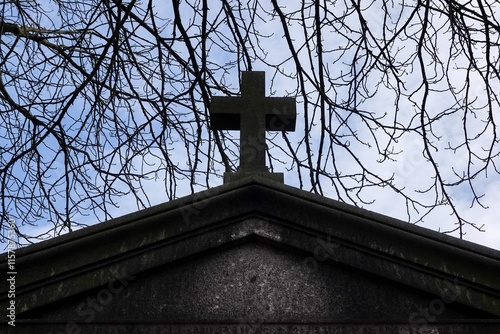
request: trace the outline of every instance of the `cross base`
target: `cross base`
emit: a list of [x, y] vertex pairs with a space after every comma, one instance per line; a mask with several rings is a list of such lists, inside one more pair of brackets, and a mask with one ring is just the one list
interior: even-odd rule
[[284, 174], [282, 173], [259, 172], [251, 171], [250, 172], [244, 171], [238, 171], [236, 172], [225, 172], [224, 175], [224, 184], [242, 179], [251, 176], [260, 176], [260, 177], [269, 179], [275, 182], [284, 183]]

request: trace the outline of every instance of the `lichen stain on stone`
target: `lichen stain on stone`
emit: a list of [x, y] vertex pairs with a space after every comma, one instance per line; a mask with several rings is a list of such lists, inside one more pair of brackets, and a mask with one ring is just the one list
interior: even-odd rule
[[258, 235], [263, 236], [275, 241], [281, 241], [282, 239], [281, 235], [272, 232], [264, 229], [256, 229], [255, 232]]

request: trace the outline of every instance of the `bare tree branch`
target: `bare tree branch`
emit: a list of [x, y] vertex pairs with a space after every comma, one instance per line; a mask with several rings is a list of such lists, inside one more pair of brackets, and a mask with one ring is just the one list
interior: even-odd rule
[[[407, 1], [279, 1], [162, 1], [106, 1], [56, 1], [49, 6], [41, 1], [17, 1], [0, 3], [0, 198], [1, 236], [5, 239], [9, 220], [15, 220], [21, 244], [34, 242], [118, 215], [120, 205], [138, 209], [221, 183], [221, 173], [238, 167], [238, 140], [231, 132], [211, 132], [208, 118], [212, 95], [239, 95], [238, 75], [241, 70], [264, 69], [272, 80], [267, 93], [298, 97], [300, 119], [297, 133], [273, 134], [268, 139], [268, 159], [272, 168], [287, 169], [301, 188], [363, 207], [377, 203], [378, 194], [392, 194], [405, 207], [408, 221], [416, 224], [438, 213], [451, 213], [450, 223], [435, 227], [462, 237], [471, 229], [483, 230], [482, 223], [471, 220], [462, 202], [487, 209], [488, 195], [485, 184], [498, 177], [499, 142], [497, 120], [500, 107], [500, 24], [496, 15], [498, 2], [486, 0], [464, 2], [435, 0]], [[408, 156], [419, 157], [419, 166], [413, 166]]]

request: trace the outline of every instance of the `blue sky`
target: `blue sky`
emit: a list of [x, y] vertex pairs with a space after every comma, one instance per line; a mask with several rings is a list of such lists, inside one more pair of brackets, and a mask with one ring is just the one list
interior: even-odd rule
[[[406, 133], [396, 142], [391, 143], [395, 151], [400, 152], [395, 161], [376, 162], [381, 158], [375, 149], [358, 143], [351, 138], [349, 144], [368, 168], [385, 177], [395, 174], [394, 185], [421, 199], [422, 203], [434, 203], [433, 193], [419, 194], [418, 191], [432, 185], [432, 167], [422, 155], [423, 149], [421, 137]], [[500, 250], [500, 225], [495, 217], [500, 217], [499, 200], [500, 176], [489, 168], [487, 179], [483, 173], [473, 180], [478, 193], [484, 194], [483, 203], [489, 209], [483, 209], [476, 204], [471, 207], [472, 199], [468, 187], [458, 186], [450, 192], [457, 206], [468, 220], [482, 227], [487, 232], [479, 232], [472, 228], [466, 228], [464, 239]], [[292, 96], [297, 93], [296, 68], [292, 62], [279, 20], [263, 20], [256, 18], [256, 30], [269, 37], [261, 40], [259, 45], [266, 60], [253, 63], [253, 69], [266, 72], [266, 94], [274, 96]], [[368, 89], [376, 93], [359, 105], [359, 109], [374, 110], [381, 114], [386, 111], [388, 120], [394, 115], [397, 103], [400, 121], [413, 124], [422, 92], [419, 88], [421, 72], [409, 65], [402, 78], [409, 96], [396, 102], [394, 93], [390, 88], [382, 86], [376, 77], [367, 81]], [[467, 168], [467, 158], [463, 150], [451, 151], [446, 148], [462, 141], [463, 131], [461, 114], [455, 116], [445, 117], [432, 128], [439, 138], [433, 141], [439, 165], [449, 183], [456, 179], [455, 171]], [[372, 187], [362, 192], [362, 198], [371, 204], [358, 204], [366, 209], [414, 223], [423, 214], [423, 209], [413, 210], [409, 219], [404, 199], [390, 187]], [[330, 31], [323, 36], [324, 49], [332, 51], [325, 55], [331, 77], [337, 77], [351, 68], [341, 60], [349, 60], [356, 50], [336, 51], [339, 45], [345, 45], [349, 42], [337, 32]], [[276, 160], [272, 162], [275, 170], [285, 172], [285, 184], [298, 187], [296, 166], [292, 167], [289, 159], [280, 148], [285, 145], [280, 135], [270, 133], [268, 143]], [[310, 132], [305, 132], [303, 96], [298, 95], [297, 100], [298, 118], [296, 132], [287, 134], [290, 141], [295, 144], [301, 157], [305, 158], [304, 137], [309, 136], [311, 148], [319, 147], [321, 132], [312, 127]], [[449, 207], [441, 205], [417, 224], [435, 230], [444, 231], [453, 230], [456, 226]], [[312, 77], [318, 74], [317, 59], [311, 59], [307, 49], [299, 47], [304, 43], [302, 28], [298, 25], [291, 25], [290, 29], [301, 60], [305, 66], [304, 71]], [[142, 183], [142, 190], [149, 198], [151, 205], [162, 203], [168, 200], [166, 193], [157, 191], [160, 183], [165, 188], [165, 182], [162, 175], [151, 175], [151, 179]], [[468, 60], [458, 57], [452, 61], [457, 69], [448, 80], [437, 82], [432, 88], [444, 90], [464, 82], [463, 66]], [[337, 145], [333, 152], [339, 171], [344, 175], [360, 169], [352, 157]], [[429, 95], [427, 106], [430, 113], [453, 107], [456, 103], [451, 96], [436, 91]], [[144, 172], [152, 171], [161, 164], [161, 155], [153, 150], [147, 156], [135, 158], [129, 163]], [[129, 196], [116, 197], [117, 207], [108, 207], [110, 214], [115, 217], [138, 210], [137, 202]], [[170, 158], [180, 168], [188, 168], [188, 156], [194, 152], [186, 150], [182, 142], [171, 142]], [[372, 141], [370, 132], [360, 119], [340, 110], [335, 111], [346, 118], [362, 140]], [[373, 6], [365, 13], [373, 33], [382, 34], [383, 17], [377, 7]], [[212, 45], [209, 61], [213, 64], [227, 64], [236, 60], [234, 54], [230, 55], [222, 50], [218, 45]], [[239, 89], [239, 68], [235, 67], [222, 75], [217, 73], [218, 78], [229, 83], [232, 92], [237, 93]], [[477, 97], [476, 105], [484, 104], [485, 92], [479, 76], [472, 76], [472, 95]], [[414, 53], [413, 41], [403, 41], [396, 56], [403, 61]], [[327, 90], [327, 96], [342, 103], [350, 88], [346, 86]], [[483, 122], [480, 116], [475, 119], [471, 116], [468, 125], [469, 137], [480, 133]], [[178, 198], [191, 192], [189, 180], [179, 180]], [[159, 16], [167, 17], [173, 10], [164, 2], [158, 2], [156, 9]], [[323, 185], [324, 195], [336, 199], [336, 191], [325, 177]], [[473, 143], [477, 152], [488, 145], [488, 136], [483, 136]], [[92, 225], [98, 221], [93, 216], [76, 216], [77, 221]], [[40, 221], [39, 226], [30, 229], [30, 233], [34, 234], [47, 228], [52, 223]], [[317, 101], [317, 94], [314, 87], [306, 80], [310, 93], [308, 101]], [[55, 161], [53, 179], [61, 176], [62, 162]], [[428, 58], [428, 74], [439, 78], [442, 74], [439, 70], [433, 71], [432, 64]], [[210, 187], [222, 184], [222, 178], [211, 175]], [[318, 113], [309, 120], [320, 125], [319, 109], [309, 109]], [[74, 106], [75, 110], [89, 108], [83, 101], [77, 101]], [[438, 42], [446, 51], [447, 43], [446, 36], [441, 36]], [[209, 18], [214, 19], [218, 11], [213, 6], [209, 12]], [[187, 51], [180, 44], [178, 53], [187, 58]], [[148, 87], [138, 78], [136, 85], [147, 91]], [[358, 23], [353, 16], [348, 18], [353, 21], [344, 24], [354, 26]], [[308, 191], [311, 185], [305, 176], [304, 190]], [[189, 16], [192, 10], [182, 6], [184, 15]], [[239, 133], [229, 133], [228, 137], [237, 140]], [[223, 171], [221, 165], [213, 167], [222, 175]], [[500, 90], [499, 82], [491, 81], [492, 85]], [[153, 80], [148, 83], [152, 86], [162, 84]], [[293, 4], [287, 4], [286, 10], [291, 11]], [[172, 30], [168, 27], [163, 34], [168, 35]], [[204, 157], [200, 156], [201, 164], [207, 163]], [[338, 120], [334, 119], [331, 124], [338, 126]], [[387, 141], [383, 135], [379, 137], [382, 142]], [[476, 168], [482, 164], [478, 163], [469, 167]], [[243, 17], [249, 18], [248, 13], [242, 12]], [[115, 170], [121, 168], [116, 160]], [[220, 39], [224, 39], [224, 33], [220, 33]], [[203, 142], [202, 147], [206, 148], [208, 144]], [[278, 161], [288, 161], [284, 165]], [[341, 6], [335, 9], [342, 12]], [[301, 170], [304, 176], [308, 171]], [[173, 133], [172, 138], [179, 138]], [[310, 19], [307, 24], [314, 23]], [[236, 152], [235, 147], [228, 144]]]

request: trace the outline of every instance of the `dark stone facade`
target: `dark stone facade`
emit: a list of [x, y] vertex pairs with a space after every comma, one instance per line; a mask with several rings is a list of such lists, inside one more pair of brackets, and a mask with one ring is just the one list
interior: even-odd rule
[[[0, 332], [15, 333], [345, 333], [500, 333], [500, 252], [340, 203], [262, 178], [251, 177], [245, 179], [18, 250], [17, 315], [15, 329], [2, 322]], [[5, 310], [5, 292], [2, 284], [1, 308]]]

